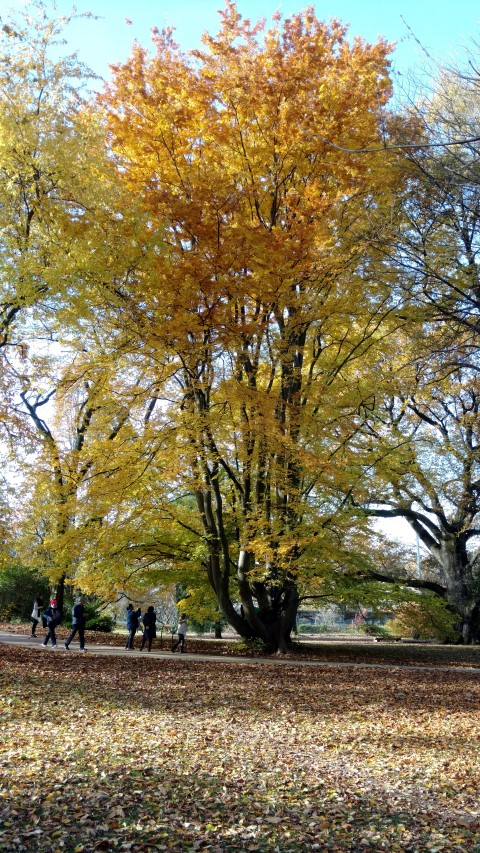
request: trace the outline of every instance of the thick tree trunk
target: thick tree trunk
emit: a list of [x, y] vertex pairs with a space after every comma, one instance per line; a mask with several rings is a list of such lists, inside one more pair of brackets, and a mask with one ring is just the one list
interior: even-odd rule
[[276, 652], [283, 655], [289, 651], [291, 643], [291, 633], [296, 620], [292, 618], [286, 613], [282, 613], [273, 624], [268, 625], [267, 635], [268, 637], [267, 646], [272, 652]]
[[276, 597], [276, 601], [271, 604], [269, 608], [261, 610], [260, 617], [264, 625], [267, 645], [272, 652], [285, 653], [289, 650], [291, 641], [291, 633], [296, 623], [299, 600], [298, 591], [295, 584], [291, 582], [286, 582], [280, 595]]
[[458, 596], [447, 593], [446, 597], [455, 613], [459, 614], [459, 622], [457, 623], [458, 637], [457, 642], [464, 644], [480, 643], [480, 626], [479, 609], [478, 605], [471, 602], [470, 597], [466, 601]]
[[60, 579], [58, 583], [56, 588], [56, 592], [55, 596], [57, 601], [57, 606], [63, 617], [64, 606], [65, 590], [65, 574], [63, 574]]
[[238, 621], [231, 626], [245, 639], [257, 639], [263, 641], [268, 651], [273, 653], [277, 652], [283, 654], [289, 651], [292, 631], [295, 624], [297, 609], [290, 605], [286, 611], [279, 612], [274, 608], [270, 608], [261, 612], [258, 617], [259, 622], [253, 628], [244, 616], [240, 627]]
[[[229, 600], [229, 607], [223, 608], [221, 600], [219, 600], [220, 609], [225, 618], [238, 634], [248, 640], [257, 639], [262, 641], [270, 652], [287, 653], [290, 647], [291, 633], [295, 626], [299, 602], [298, 591], [295, 584], [287, 582], [281, 590], [276, 590], [277, 594], [273, 597], [267, 594], [256, 599], [248, 587], [242, 591], [240, 614], [235, 610]], [[232, 609], [234, 614], [232, 619]]]
[[[254, 556], [250, 552], [240, 550], [235, 581], [231, 575], [231, 562], [228, 538], [224, 529], [222, 499], [218, 483], [218, 477], [208, 476], [212, 488], [197, 489], [196, 494], [197, 503], [205, 531], [208, 536], [209, 558], [206, 564], [209, 582], [216, 596], [221, 614], [240, 636], [247, 640], [260, 639], [271, 652], [285, 653], [289, 649], [291, 631], [295, 625], [299, 601], [298, 590], [293, 580], [284, 574], [280, 580], [272, 569], [270, 579], [260, 582], [250, 582], [250, 574], [255, 567]], [[240, 613], [233, 602], [239, 600], [241, 604]]]
[[442, 567], [446, 580], [445, 599], [459, 617], [458, 628], [458, 642], [468, 644], [479, 641], [480, 635], [479, 610], [473, 588], [472, 570], [467, 554], [464, 541], [460, 535], [453, 537], [446, 537], [441, 541], [437, 556]]
[[[387, 582], [400, 583], [418, 589], [430, 590], [443, 598], [448, 604], [452, 612], [459, 617], [456, 626], [458, 643], [480, 643], [480, 601], [478, 597], [477, 564], [470, 561], [466, 545], [466, 537], [460, 532], [447, 531], [439, 526], [434, 530], [431, 524], [429, 530], [415, 520], [414, 513], [404, 515], [420, 538], [436, 562], [440, 571], [438, 580], [386, 575], [376, 572], [369, 573], [369, 578]], [[393, 513], [375, 511], [377, 517], [387, 517]]]
[[295, 626], [299, 602], [298, 590], [292, 581], [285, 582], [282, 588], [275, 588], [275, 595], [270, 595], [268, 589], [261, 595], [259, 589], [252, 591], [249, 585], [244, 581], [239, 587], [239, 595], [241, 603], [240, 612], [234, 607], [230, 597], [226, 595], [224, 587], [220, 586], [215, 590], [220, 611], [225, 619], [240, 636], [246, 640], [261, 639], [270, 652], [286, 653], [289, 649], [291, 633]]

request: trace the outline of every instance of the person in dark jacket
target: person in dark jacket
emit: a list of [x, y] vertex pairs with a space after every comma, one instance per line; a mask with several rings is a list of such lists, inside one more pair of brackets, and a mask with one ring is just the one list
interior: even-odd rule
[[55, 628], [61, 623], [61, 615], [57, 605], [56, 599], [51, 599], [49, 606], [45, 610], [43, 615], [45, 620], [46, 620], [48, 632], [44, 640], [41, 645], [46, 648], [49, 640], [51, 640], [52, 648], [57, 648], [57, 644], [55, 632]]
[[127, 608], [126, 615], [126, 626], [129, 633], [126, 643], [125, 649], [134, 649], [134, 638], [139, 625], [139, 621], [141, 614], [141, 609], [135, 610], [132, 603], [130, 603]]
[[64, 645], [65, 650], [69, 650], [69, 646], [77, 632], [79, 637], [79, 650], [85, 653], [85, 626], [86, 620], [85, 609], [83, 600], [80, 596], [77, 600], [72, 609], [72, 629], [70, 635]]
[[143, 622], [144, 628], [141, 646], [142, 651], [146, 643], [148, 643], [148, 651], [151, 652], [152, 642], [156, 637], [156, 615], [153, 606], [149, 606], [143, 617]]

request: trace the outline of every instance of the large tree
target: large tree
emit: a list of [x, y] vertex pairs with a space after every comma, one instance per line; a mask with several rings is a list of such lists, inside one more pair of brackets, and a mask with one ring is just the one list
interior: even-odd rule
[[[149, 411], [150, 448], [141, 455], [158, 464], [157, 509], [160, 519], [170, 515], [177, 495], [194, 496], [197, 516], [189, 528], [201, 541], [200, 556], [224, 616], [243, 637], [261, 637], [272, 648], [285, 649], [299, 602], [299, 573], [319, 573], [339, 558], [341, 521], [332, 476], [330, 428], [334, 421], [348, 441], [351, 413], [364, 396], [364, 366], [375, 362], [378, 344], [395, 324], [390, 284], [375, 274], [371, 244], [387, 227], [401, 177], [398, 155], [345, 155], [338, 147], [357, 149], [380, 145], [388, 131], [386, 107], [391, 94], [386, 43], [349, 42], [341, 23], [320, 24], [311, 8], [282, 22], [277, 15], [271, 29], [242, 20], [233, 3], [228, 2], [218, 37], [204, 36], [204, 49], [184, 55], [167, 32], [156, 32], [154, 57], [138, 45], [126, 65], [116, 67], [103, 102], [121, 179], [149, 211], [149, 237], [156, 239], [149, 272], [124, 284], [118, 305], [119, 321], [137, 343], [132, 360], [146, 370], [144, 412]], [[341, 482], [345, 472], [335, 469]]]
[[[58, 374], [46, 370], [46, 360], [32, 357], [32, 372], [20, 394], [21, 402], [17, 409], [17, 418], [23, 421], [23, 447], [17, 441], [17, 470], [23, 473], [23, 500], [18, 512], [22, 519], [22, 533], [18, 544], [30, 554], [55, 586], [60, 608], [63, 604], [65, 580], [76, 585], [76, 570], [81, 549], [82, 530], [78, 527], [93, 523], [92, 519], [85, 519], [80, 509], [87, 482], [94, 469], [98, 475], [98, 445], [112, 444], [128, 422], [128, 412], [110, 395], [110, 370], [98, 353], [96, 359], [89, 360], [84, 353], [78, 354], [63, 348], [62, 358], [70, 357]], [[58, 356], [50, 367], [59, 370]]]

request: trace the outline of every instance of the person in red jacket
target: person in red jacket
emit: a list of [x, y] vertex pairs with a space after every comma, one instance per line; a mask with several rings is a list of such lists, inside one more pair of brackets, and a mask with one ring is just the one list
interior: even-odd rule
[[48, 633], [41, 645], [46, 648], [47, 644], [50, 639], [53, 648], [57, 648], [57, 642], [55, 632], [55, 628], [61, 623], [61, 615], [57, 605], [56, 599], [51, 599], [49, 607], [46, 608], [43, 614], [47, 624]]

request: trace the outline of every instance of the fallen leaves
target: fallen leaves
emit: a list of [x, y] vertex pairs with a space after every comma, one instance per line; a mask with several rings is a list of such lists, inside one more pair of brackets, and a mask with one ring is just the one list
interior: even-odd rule
[[335, 669], [184, 660], [113, 657], [44, 654], [36, 650], [1, 646], [0, 852], [93, 853], [97, 850], [178, 851], [293, 853], [300, 851], [452, 851], [469, 853], [480, 849], [480, 757], [480, 681], [469, 672]]

